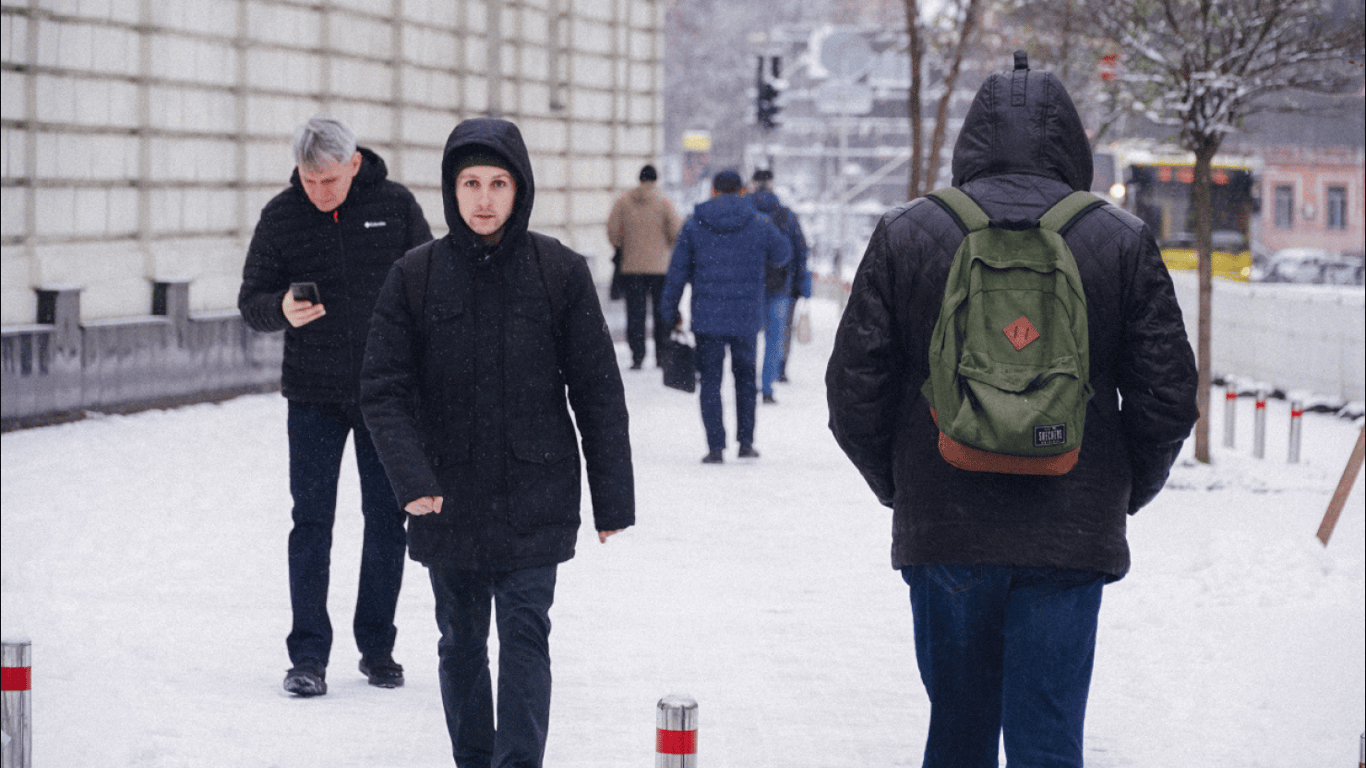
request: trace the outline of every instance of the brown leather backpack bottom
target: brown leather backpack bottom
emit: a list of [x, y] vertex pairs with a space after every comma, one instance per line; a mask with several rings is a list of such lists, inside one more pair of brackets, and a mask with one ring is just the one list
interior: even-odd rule
[[[986, 451], [958, 442], [940, 430], [938, 446], [941, 456], [954, 467], [968, 471], [1031, 475], [1045, 475], [1056, 476], [1068, 473], [1078, 461], [1080, 448], [1058, 455], [1043, 457], [1027, 457]], [[930, 412], [937, 428], [938, 424], [935, 409], [931, 408]]]

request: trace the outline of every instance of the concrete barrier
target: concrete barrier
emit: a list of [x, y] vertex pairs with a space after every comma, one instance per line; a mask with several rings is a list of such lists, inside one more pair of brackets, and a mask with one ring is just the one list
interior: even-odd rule
[[[1366, 291], [1359, 287], [1242, 283], [1215, 279], [1212, 300], [1212, 372], [1214, 377], [1233, 376], [1255, 379], [1283, 391], [1302, 390], [1345, 401], [1366, 400]], [[1171, 273], [1188, 332], [1194, 347], [1198, 320], [1198, 282], [1193, 272]]]

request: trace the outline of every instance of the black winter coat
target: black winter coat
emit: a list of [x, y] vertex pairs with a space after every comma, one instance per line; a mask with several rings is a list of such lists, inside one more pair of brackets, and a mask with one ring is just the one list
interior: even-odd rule
[[[392, 264], [408, 250], [433, 238], [416, 198], [403, 185], [387, 180], [386, 164], [374, 151], [361, 147], [362, 165], [344, 202], [332, 212], [322, 212], [307, 199], [296, 168], [289, 188], [277, 195], [263, 209], [249, 248], [238, 299], [239, 310], [248, 326], [260, 332], [286, 331], [282, 372], [282, 393], [289, 399], [310, 402], [357, 402], [365, 343], [376, 298]], [[283, 314], [282, 299], [291, 282], [316, 282], [326, 315], [299, 328], [290, 327]]]
[[[894, 508], [892, 562], [898, 568], [915, 564], [990, 564], [1091, 569], [1118, 580], [1130, 566], [1125, 517], [1155, 497], [1196, 418], [1196, 369], [1171, 282], [1151, 233], [1140, 220], [1110, 205], [1089, 213], [1065, 237], [1079, 267], [1088, 304], [1091, 382], [1096, 394], [1089, 404], [1080, 459], [1071, 472], [1058, 478], [970, 472], [951, 467], [937, 452], [937, 431], [920, 390], [928, 374], [929, 337], [939, 313], [948, 270], [963, 233], [944, 209], [922, 198], [886, 214], [877, 226], [859, 268], [826, 373], [830, 426], [837, 440], [882, 503]], [[1089, 189], [1092, 164], [1088, 142], [1070, 99], [1052, 75], [1020, 70], [988, 79], [971, 107], [954, 152], [954, 184], [974, 198], [993, 219], [1035, 219], [1071, 191]], [[1026, 98], [1012, 106], [1012, 88]]]
[[[391, 270], [376, 307], [362, 380], [362, 412], [401, 506], [424, 496], [443, 496], [441, 513], [409, 517], [410, 556], [424, 563], [439, 562], [470, 570], [500, 571], [556, 564], [573, 557], [580, 518], [581, 472], [576, 427], [582, 443], [597, 530], [617, 530], [634, 524], [634, 493], [627, 410], [613, 343], [602, 315], [591, 273], [583, 257], [547, 237], [536, 244], [526, 229], [535, 189], [530, 164], [518, 130], [505, 120], [479, 119], [462, 122], [449, 138], [442, 170], [450, 235], [405, 256]], [[475, 150], [500, 154], [512, 164], [519, 194], [500, 244], [488, 249], [461, 219], [452, 194], [456, 159]]]

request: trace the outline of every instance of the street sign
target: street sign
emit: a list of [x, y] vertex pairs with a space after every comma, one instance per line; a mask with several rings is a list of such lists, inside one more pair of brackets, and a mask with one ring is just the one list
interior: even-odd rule
[[818, 112], [823, 114], [846, 115], [868, 115], [873, 109], [873, 90], [861, 83], [831, 79], [822, 84], [816, 89], [815, 102]]
[[836, 78], [852, 80], [863, 74], [873, 63], [874, 53], [863, 35], [855, 32], [834, 32], [825, 37], [821, 42], [819, 58], [821, 65]]

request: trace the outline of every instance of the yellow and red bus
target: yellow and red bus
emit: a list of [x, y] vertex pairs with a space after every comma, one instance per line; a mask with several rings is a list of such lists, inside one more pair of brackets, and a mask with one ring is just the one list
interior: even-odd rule
[[[1194, 164], [1194, 153], [1135, 142], [1121, 142], [1096, 150], [1096, 191], [1106, 193], [1119, 205], [1144, 220], [1159, 241], [1164, 261], [1171, 270], [1196, 270], [1198, 260], [1194, 235], [1194, 211], [1191, 199]], [[1256, 162], [1251, 157], [1215, 156], [1212, 171], [1213, 237], [1212, 269], [1215, 276], [1242, 281], [1249, 281], [1251, 273], [1250, 223], [1257, 206], [1253, 193]]]

